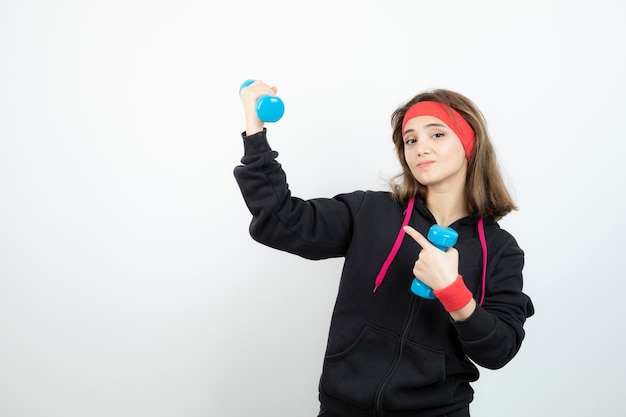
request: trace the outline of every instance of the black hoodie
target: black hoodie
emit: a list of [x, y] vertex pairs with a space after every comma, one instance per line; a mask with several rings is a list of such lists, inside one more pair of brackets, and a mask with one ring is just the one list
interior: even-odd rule
[[[375, 278], [391, 249], [401, 226], [406, 208], [392, 199], [390, 193], [381, 191], [357, 191], [326, 198], [303, 200], [291, 195], [284, 172], [276, 159], [279, 154], [270, 148], [264, 131], [244, 138], [244, 155], [234, 174], [252, 216], [250, 234], [257, 242], [310, 259], [345, 257], [338, 294], [332, 317], [319, 390], [320, 402], [335, 414], [347, 417], [357, 416], [418, 417], [436, 416], [467, 407], [474, 397], [470, 383], [480, 376], [476, 364], [489, 369], [501, 368], [517, 354], [525, 334], [522, 324], [535, 312], [530, 298], [522, 292], [524, 255], [514, 238], [490, 218], [483, 219], [488, 255], [484, 301], [466, 321], [454, 322], [439, 301], [417, 297], [410, 291], [413, 265], [421, 247], [411, 238], [404, 239], [380, 287], [373, 293]], [[449, 225], [458, 232], [459, 272], [477, 301], [482, 299], [482, 251], [477, 228], [478, 216], [470, 215]], [[416, 199], [409, 224], [425, 236], [436, 221], [421, 199]]]

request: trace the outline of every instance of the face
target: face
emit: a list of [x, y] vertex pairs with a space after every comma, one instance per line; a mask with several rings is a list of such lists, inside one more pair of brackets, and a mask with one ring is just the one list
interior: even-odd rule
[[441, 120], [432, 116], [425, 115], [412, 118], [407, 122], [403, 136], [405, 159], [415, 179], [421, 184], [431, 189], [439, 189], [443, 191], [465, 186], [465, 180], [467, 169], [467, 163], [464, 149], [457, 135]]

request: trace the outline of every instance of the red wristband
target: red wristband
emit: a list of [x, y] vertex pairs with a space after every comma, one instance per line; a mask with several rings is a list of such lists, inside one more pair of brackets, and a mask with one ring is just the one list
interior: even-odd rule
[[459, 310], [467, 305], [472, 298], [472, 294], [465, 285], [462, 276], [459, 274], [454, 282], [448, 286], [442, 289], [433, 291], [434, 294], [443, 305], [447, 312], [451, 312]]

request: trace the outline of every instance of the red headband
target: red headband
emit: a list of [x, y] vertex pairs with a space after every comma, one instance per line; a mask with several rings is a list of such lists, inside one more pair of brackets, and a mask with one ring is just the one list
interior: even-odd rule
[[415, 104], [410, 107], [405, 114], [402, 124], [402, 133], [404, 133], [405, 125], [409, 120], [419, 116], [427, 115], [435, 117], [444, 122], [449, 128], [453, 130], [460, 140], [465, 151], [467, 161], [469, 162], [474, 148], [475, 140], [475, 133], [467, 121], [455, 110], [438, 102], [427, 101], [423, 101]]

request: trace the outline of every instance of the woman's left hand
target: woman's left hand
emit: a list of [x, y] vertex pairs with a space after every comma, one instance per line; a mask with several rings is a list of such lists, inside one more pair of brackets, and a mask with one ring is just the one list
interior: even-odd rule
[[451, 247], [444, 252], [432, 244], [426, 237], [410, 226], [405, 226], [404, 231], [416, 241], [422, 248], [414, 265], [413, 272], [416, 277], [434, 290], [438, 290], [447, 287], [455, 281], [458, 275], [458, 252], [455, 248]]

